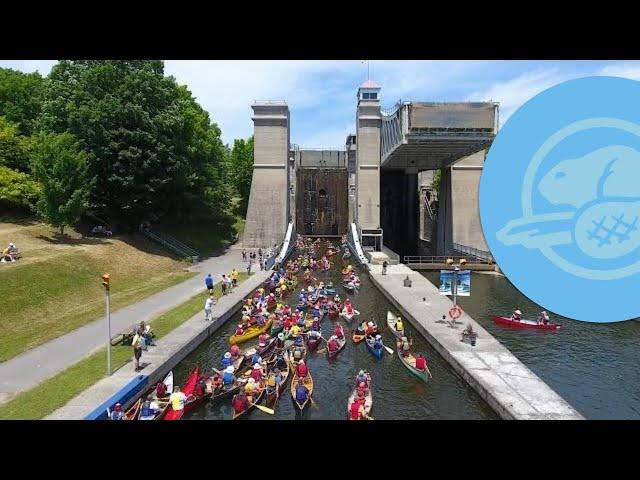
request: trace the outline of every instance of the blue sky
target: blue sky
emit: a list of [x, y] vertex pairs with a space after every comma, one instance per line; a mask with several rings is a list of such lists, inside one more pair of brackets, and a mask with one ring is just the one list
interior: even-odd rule
[[[187, 85], [199, 102], [219, 125], [225, 142], [232, 143], [234, 138], [247, 137], [252, 134], [251, 105], [254, 100], [286, 100], [291, 111], [291, 141], [303, 147], [312, 148], [342, 148], [347, 134], [354, 131], [355, 111], [355, 97], [358, 86], [367, 78], [367, 67], [364, 61], [230, 61], [166, 60], [165, 73], [174, 76], [179, 83]], [[371, 78], [381, 85], [382, 107], [391, 107], [398, 101], [442, 101], [491, 100], [500, 102], [500, 114], [502, 124], [523, 103], [542, 90], [568, 79], [590, 75], [614, 75], [640, 80], [640, 62], [587, 61], [383, 61], [370, 61]], [[55, 60], [0, 61], [0, 66], [13, 68], [27, 72], [36, 71], [47, 75]]]

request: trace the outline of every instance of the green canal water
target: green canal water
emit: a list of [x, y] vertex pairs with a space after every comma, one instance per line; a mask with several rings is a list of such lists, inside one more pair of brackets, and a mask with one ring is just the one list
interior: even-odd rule
[[[301, 415], [295, 408], [288, 389], [278, 403], [273, 416], [256, 409], [243, 419], [250, 420], [297, 420], [346, 419], [347, 400], [352, 391], [355, 376], [359, 369], [365, 369], [372, 373], [373, 408], [370, 414], [376, 419], [496, 419], [497, 415], [430, 346], [421, 336], [414, 333], [413, 337], [415, 350], [425, 353], [434, 379], [426, 384], [414, 377], [400, 362], [396, 355], [385, 354], [379, 361], [374, 358], [363, 343], [358, 345], [349, 340], [344, 350], [332, 361], [328, 360], [326, 354], [310, 353], [307, 363], [316, 385], [312, 396], [317, 406], [308, 406]], [[177, 382], [183, 382], [194, 366], [198, 365], [208, 374], [212, 372], [212, 368], [220, 368], [222, 358], [228, 347], [228, 339], [240, 318], [237, 314], [182, 362], [174, 371]], [[355, 308], [361, 312], [360, 318], [377, 320], [379, 324], [386, 318], [386, 314], [392, 307], [370, 281], [366, 273], [360, 270], [361, 290], [351, 296]], [[232, 414], [231, 399], [224, 399], [216, 403], [208, 402], [195, 411], [185, 415], [185, 419], [195, 420], [208, 419], [223, 420], [230, 419]], [[339, 286], [341, 278], [340, 270], [344, 265], [339, 256], [334, 256], [335, 266], [327, 273], [316, 273], [317, 278], [326, 282], [332, 280], [342, 298], [348, 295]], [[321, 329], [325, 338], [329, 336], [336, 323], [327, 316], [322, 322]], [[392, 333], [384, 330], [382, 334], [385, 343], [395, 350]], [[339, 319], [347, 333], [351, 328], [344, 320]], [[298, 301], [291, 295], [288, 300], [293, 306]], [[250, 341], [240, 347], [252, 346]]]
[[[523, 295], [502, 275], [473, 273], [470, 297], [459, 297], [458, 304], [546, 383], [588, 419], [640, 419], [640, 322], [635, 320], [610, 324], [598, 324], [575, 321], [549, 313], [553, 322], [561, 324], [562, 328], [556, 332], [516, 329], [495, 324], [492, 317], [502, 315], [510, 315], [513, 310], [521, 309], [524, 318], [535, 319], [542, 309]], [[439, 281], [439, 272], [423, 272], [424, 276], [437, 286]]]

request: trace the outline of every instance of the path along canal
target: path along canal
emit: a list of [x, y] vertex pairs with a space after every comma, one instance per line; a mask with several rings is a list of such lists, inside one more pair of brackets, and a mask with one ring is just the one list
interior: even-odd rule
[[[415, 351], [424, 353], [428, 360], [433, 379], [427, 384], [412, 376], [395, 355], [384, 354], [382, 359], [376, 360], [363, 343], [356, 345], [349, 339], [345, 348], [335, 359], [328, 361], [326, 354], [310, 353], [307, 362], [315, 384], [313, 398], [316, 404], [306, 408], [302, 415], [295, 408], [288, 389], [278, 403], [273, 416], [256, 409], [242, 418], [250, 420], [283, 419], [330, 419], [339, 420], [346, 419], [347, 400], [354, 386], [354, 378], [360, 368], [372, 373], [373, 408], [370, 414], [376, 419], [497, 419], [497, 415], [435, 351], [430, 345], [405, 322], [413, 339]], [[338, 293], [344, 299], [347, 295], [352, 299], [355, 308], [361, 312], [360, 319], [375, 319], [379, 325], [384, 324], [387, 310], [393, 310], [392, 306], [372, 284], [365, 270], [353, 264], [362, 282], [360, 290], [353, 295], [348, 295], [342, 288], [340, 271], [345, 265], [339, 255], [332, 257], [335, 265], [326, 273], [315, 272], [316, 278], [325, 282], [333, 281]], [[180, 385], [197, 364], [206, 374], [212, 374], [212, 368], [220, 368], [223, 355], [229, 348], [228, 339], [241, 319], [238, 313], [174, 369], [176, 383]], [[215, 403], [210, 401], [185, 416], [185, 420], [202, 419], [231, 419], [232, 413], [231, 399], [227, 398]], [[336, 322], [326, 316], [321, 325], [322, 334], [327, 339], [330, 335]], [[392, 334], [383, 330], [382, 334], [385, 344], [396, 350]], [[350, 326], [343, 319], [339, 319], [349, 337]], [[298, 296], [289, 295], [288, 302], [294, 306]], [[240, 345], [245, 348], [254, 344], [255, 340]], [[298, 276], [299, 288], [303, 285], [301, 272]], [[324, 247], [320, 247], [320, 254], [324, 253]]]

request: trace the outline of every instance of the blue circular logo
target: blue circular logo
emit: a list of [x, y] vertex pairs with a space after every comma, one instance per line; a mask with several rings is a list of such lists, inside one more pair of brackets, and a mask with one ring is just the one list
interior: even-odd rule
[[537, 95], [515, 112], [498, 134], [488, 153], [480, 184], [480, 213], [484, 236], [499, 266], [510, 281], [531, 300], [563, 316], [589, 322], [615, 322], [640, 317], [640, 82], [615, 77], [588, 77], [559, 84]]

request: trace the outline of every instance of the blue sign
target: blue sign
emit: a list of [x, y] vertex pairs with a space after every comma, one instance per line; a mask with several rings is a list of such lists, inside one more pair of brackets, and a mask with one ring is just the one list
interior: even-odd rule
[[640, 296], [636, 294], [640, 282], [640, 82], [615, 77], [588, 77], [559, 84], [534, 97], [513, 114], [496, 138], [488, 153], [480, 185], [480, 213], [485, 238], [498, 265], [512, 283], [531, 300], [554, 312], [573, 319], [594, 322], [614, 322], [640, 317]]
[[[458, 271], [456, 275], [457, 279], [457, 289], [456, 294], [459, 296], [470, 296], [471, 288], [471, 273], [468, 269], [463, 271]], [[439, 291], [440, 295], [444, 295], [453, 296], [453, 290], [452, 286], [453, 284], [454, 272], [450, 270], [440, 270], [440, 286]]]

